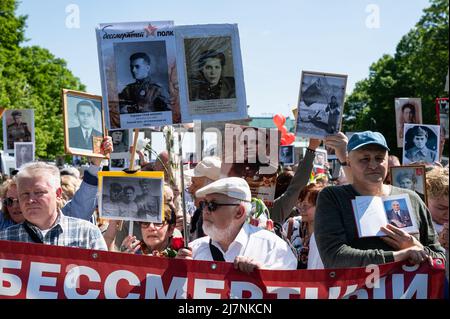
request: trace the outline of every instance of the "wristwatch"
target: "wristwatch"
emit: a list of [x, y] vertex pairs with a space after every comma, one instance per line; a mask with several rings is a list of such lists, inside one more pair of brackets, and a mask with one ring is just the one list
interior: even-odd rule
[[337, 160], [341, 166], [347, 166], [348, 165], [346, 161], [342, 162], [338, 159]]

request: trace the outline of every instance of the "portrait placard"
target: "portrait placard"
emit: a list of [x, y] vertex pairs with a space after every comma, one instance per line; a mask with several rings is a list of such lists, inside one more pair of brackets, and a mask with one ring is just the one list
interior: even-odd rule
[[18, 142], [14, 143], [14, 150], [16, 169], [18, 169], [24, 164], [34, 161], [35, 147], [35, 146], [33, 142]]
[[253, 197], [262, 199], [267, 206], [271, 207], [275, 198], [275, 191], [277, 175], [280, 136], [278, 129], [269, 129], [235, 125], [226, 123], [225, 127], [224, 150], [221, 168], [221, 177], [239, 177], [245, 179], [249, 185]]
[[3, 137], [4, 151], [10, 153], [14, 153], [14, 142], [35, 142], [34, 119], [34, 109], [5, 109], [3, 116]]
[[280, 146], [279, 162], [283, 164], [284, 165], [293, 165], [294, 163], [294, 145], [283, 145], [285, 146]]
[[426, 125], [404, 124], [403, 155], [403, 160], [402, 164], [405, 165], [413, 163], [428, 163], [432, 164], [437, 161], [439, 161], [440, 126], [436, 125]]
[[175, 58], [176, 58], [175, 39], [172, 21], [150, 22], [108, 23], [98, 25], [96, 30], [103, 99], [105, 110], [106, 122], [108, 129], [127, 129], [169, 125], [180, 122], [178, 82]]
[[394, 186], [415, 191], [421, 198], [427, 204], [426, 187], [426, 170], [424, 165], [409, 165], [407, 166], [396, 166], [390, 167], [391, 184]]
[[247, 109], [238, 27], [234, 24], [211, 24], [209, 25], [177, 26], [175, 30], [177, 49], [177, 69], [179, 73], [180, 97], [181, 114], [183, 123], [192, 123], [195, 119], [207, 122], [236, 120], [248, 118]]
[[404, 124], [422, 124], [422, 113], [421, 98], [395, 98], [395, 114], [396, 118], [397, 140], [397, 146], [402, 148], [403, 144], [403, 138]]
[[99, 181], [99, 192], [102, 196], [99, 196], [99, 213], [101, 218], [117, 220], [143, 221], [157, 223], [162, 223], [164, 207], [163, 194], [164, 176], [163, 172], [138, 172], [133, 174], [129, 174], [125, 172], [110, 172], [102, 171], [98, 173]]
[[62, 89], [63, 111], [64, 121], [65, 143], [65, 152], [68, 154], [105, 158], [103, 154], [94, 151], [94, 137], [100, 137], [102, 140], [106, 134], [105, 130], [101, 96], [94, 95], [77, 91]]
[[449, 139], [449, 99], [447, 98], [437, 98], [436, 101], [436, 111], [437, 115], [438, 123], [441, 127], [441, 135], [446, 138], [444, 139]]
[[301, 136], [322, 139], [328, 135], [337, 134], [341, 129], [341, 124], [347, 79], [347, 75], [302, 71], [300, 90], [298, 104], [298, 112], [296, 130], [297, 136]]
[[129, 156], [130, 145], [131, 146], [132, 146], [133, 140], [133, 135], [132, 130], [126, 129], [122, 129], [124, 130], [115, 130], [109, 131], [109, 135], [112, 139], [113, 147], [112, 155], [121, 154], [124, 156]]

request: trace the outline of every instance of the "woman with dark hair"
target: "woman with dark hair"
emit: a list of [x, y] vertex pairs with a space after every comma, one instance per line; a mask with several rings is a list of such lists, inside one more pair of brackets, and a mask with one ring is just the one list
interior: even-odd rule
[[417, 125], [416, 116], [416, 108], [414, 104], [410, 103], [406, 103], [401, 107], [401, 111], [399, 124], [399, 132], [398, 136], [399, 136], [401, 140], [403, 137], [403, 132], [404, 124], [408, 124], [409, 123], [413, 124], [416, 123]]
[[227, 77], [223, 76], [223, 68], [226, 63], [225, 55], [221, 52], [214, 50], [207, 50], [202, 53], [198, 61], [197, 74], [194, 78], [190, 79], [190, 101], [234, 98], [236, 97], [235, 88], [235, 82], [233, 77]]

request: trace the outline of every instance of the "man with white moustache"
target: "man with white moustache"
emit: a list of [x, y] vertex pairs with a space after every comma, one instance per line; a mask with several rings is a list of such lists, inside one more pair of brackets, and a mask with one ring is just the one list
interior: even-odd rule
[[236, 269], [249, 273], [256, 269], [287, 270], [295, 270], [297, 266], [297, 260], [286, 242], [270, 231], [250, 225], [246, 221], [251, 209], [251, 194], [249, 186], [243, 178], [231, 177], [218, 180], [196, 191], [196, 197], [202, 199], [200, 203], [203, 216], [203, 230], [207, 236], [195, 240], [189, 244], [190, 249], [180, 249], [177, 258], [211, 261], [218, 261], [233, 262]]

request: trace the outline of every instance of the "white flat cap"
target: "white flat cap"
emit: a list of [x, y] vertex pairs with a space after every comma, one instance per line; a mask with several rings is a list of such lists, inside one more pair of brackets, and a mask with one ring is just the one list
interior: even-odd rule
[[210, 179], [215, 181], [219, 179], [220, 175], [221, 167], [221, 162], [220, 158], [216, 157], [206, 157], [198, 163], [194, 169], [188, 170], [183, 173], [186, 175], [192, 177], [206, 177]]
[[229, 177], [220, 179], [198, 190], [195, 195], [198, 198], [204, 198], [206, 195], [216, 193], [223, 194], [229, 197], [238, 199], [244, 201], [251, 202], [251, 193], [250, 188], [248, 184], [244, 179], [236, 177]]

